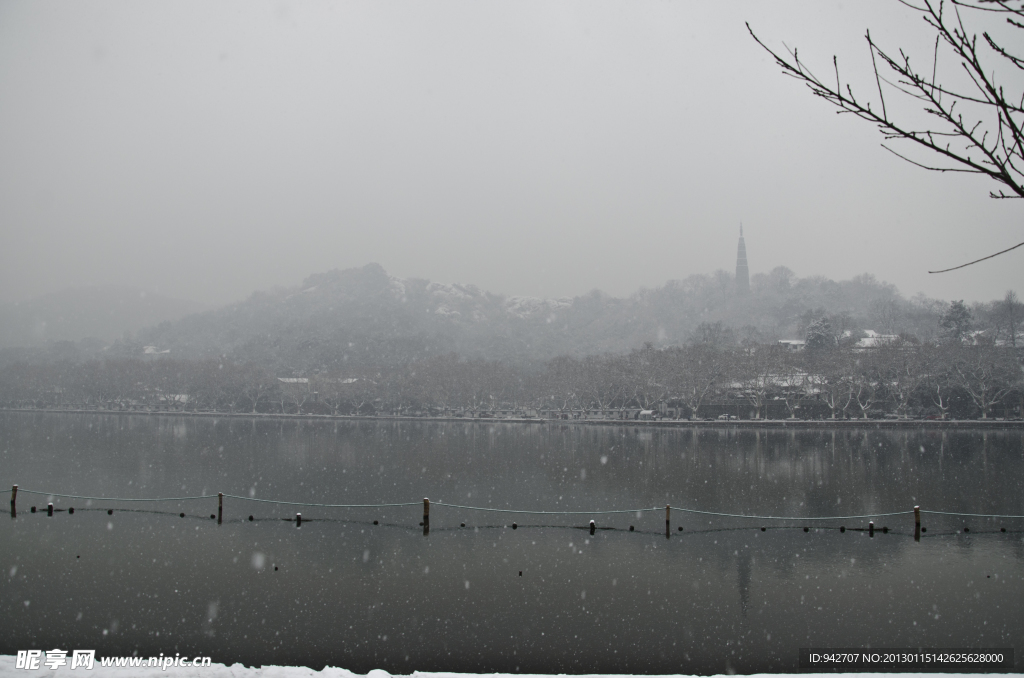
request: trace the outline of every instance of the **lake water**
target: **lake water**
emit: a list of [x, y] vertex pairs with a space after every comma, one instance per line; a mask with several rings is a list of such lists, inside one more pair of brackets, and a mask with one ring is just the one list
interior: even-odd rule
[[[152, 504], [55, 498], [18, 492], [18, 518], [1, 521], [0, 654], [26, 649], [97, 649], [97, 655], [208, 655], [222, 663], [332, 665], [362, 672], [379, 667], [398, 674], [419, 670], [555, 672], [701, 673], [795, 671], [800, 647], [1024, 647], [1024, 520], [923, 515], [926, 530], [916, 542], [912, 515], [875, 518], [876, 532], [869, 536], [866, 519], [767, 521], [689, 514], [680, 510], [807, 517], [924, 510], [1024, 515], [1024, 437], [1020, 431], [668, 429], [540, 424], [269, 420], [156, 416], [0, 413], [0, 486], [67, 494], [137, 498], [226, 494], [285, 501], [353, 504], [416, 503], [381, 509], [327, 509], [225, 499], [223, 524], [217, 524], [217, 498]], [[438, 502], [500, 509], [586, 511], [673, 507], [670, 537], [666, 539], [664, 510], [613, 514], [543, 515], [490, 513], [440, 506]], [[420, 527], [423, 496], [432, 499], [429, 536]], [[48, 518], [48, 500], [59, 510]]]

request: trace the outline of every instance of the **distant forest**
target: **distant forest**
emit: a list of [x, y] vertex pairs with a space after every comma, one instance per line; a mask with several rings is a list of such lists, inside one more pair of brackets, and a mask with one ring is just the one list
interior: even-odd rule
[[129, 409], [383, 415], [698, 418], [729, 415], [743, 418], [952, 417], [1020, 417], [1022, 404], [1021, 331], [1022, 306], [1013, 293], [1000, 300], [976, 305], [901, 296], [895, 288], [866, 275], [841, 283], [819, 277], [799, 279], [785, 267], [752, 277], [750, 294], [736, 294], [731, 274], [697, 275], [621, 299], [595, 292], [572, 299], [544, 300], [491, 294], [474, 287], [394, 278], [377, 265], [310, 276], [300, 287], [257, 293], [242, 302], [140, 330], [109, 343], [86, 339], [0, 349], [0, 403], [15, 407]]

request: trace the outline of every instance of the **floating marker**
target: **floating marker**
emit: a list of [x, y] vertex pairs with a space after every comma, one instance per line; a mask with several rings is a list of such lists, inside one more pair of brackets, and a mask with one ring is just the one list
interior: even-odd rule
[[766, 527], [763, 526], [759, 529], [763, 532], [766, 531]]
[[32, 506], [30, 510], [31, 513], [35, 513], [37, 512], [37, 508], [34, 506]]
[[179, 514], [180, 519], [185, 517], [185, 514], [183, 512]]
[[846, 529], [845, 526], [841, 526], [840, 528], [840, 532], [842, 533], [845, 533]]
[[803, 530], [806, 534], [809, 530], [809, 528], [808, 527], [804, 527]]
[[516, 530], [518, 526], [516, 522], [513, 522], [512, 525], [512, 529], [515, 530]]
[[378, 525], [379, 523], [379, 521], [378, 520], [374, 520], [373, 523], [373, 525]]
[[68, 511], [69, 513], [69, 515], [73, 515], [75, 511], [74, 507], [69, 507]]
[[249, 515], [248, 519], [251, 523], [254, 519], [253, 515]]
[[634, 531], [634, 527], [635, 526], [631, 525], [630, 524], [629, 531]]
[[[108, 509], [107, 513], [109, 514], [107, 515], [112, 515], [113, 511], [112, 509]], [[33, 510], [34, 512], [34, 507]]]
[[466, 525], [463, 521], [461, 524], [460, 522], [460, 527], [466, 527]]

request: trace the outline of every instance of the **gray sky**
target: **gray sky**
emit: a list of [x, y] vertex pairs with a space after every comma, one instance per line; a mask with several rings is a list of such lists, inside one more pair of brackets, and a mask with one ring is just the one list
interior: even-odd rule
[[296, 284], [309, 273], [379, 262], [393, 275], [469, 283], [509, 295], [570, 296], [598, 288], [615, 295], [734, 265], [738, 223], [744, 223], [752, 274], [785, 264], [801, 276], [820, 274], [841, 280], [865, 272], [896, 284], [904, 294], [987, 300], [1024, 287], [1024, 251], [941, 277], [928, 274], [1022, 241], [1021, 202], [989, 200], [986, 180], [917, 170], [880, 148], [880, 134], [866, 123], [839, 115], [778, 69], [746, 33], [745, 20], [772, 46], [797, 45], [802, 58], [827, 75], [833, 53], [866, 96], [871, 91], [864, 28], [886, 47], [906, 46], [928, 57], [927, 33], [895, 0], [540, 2], [521, 1], [223, 2], [32, 2], [0, 0], [0, 301], [19, 300], [65, 287], [118, 283], [214, 304], [240, 298], [256, 289]]

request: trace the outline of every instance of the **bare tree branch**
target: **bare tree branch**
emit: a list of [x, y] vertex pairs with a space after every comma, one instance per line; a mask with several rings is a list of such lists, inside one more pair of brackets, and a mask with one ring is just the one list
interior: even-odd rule
[[[880, 110], [873, 108], [870, 100], [858, 102], [850, 85], [841, 80], [837, 58], [833, 56], [835, 85], [829, 85], [815, 76], [798, 58], [796, 49], [786, 48], [789, 58], [770, 49], [746, 24], [752, 38], [773, 57], [784, 74], [804, 82], [815, 96], [822, 98], [838, 108], [838, 113], [849, 113], [876, 125], [886, 140], [906, 141], [948, 161], [951, 166], [938, 166], [916, 160], [884, 143], [883, 148], [914, 165], [931, 171], [981, 174], [1003, 186], [998, 192], [990, 191], [990, 197], [998, 199], [1024, 198], [1024, 92], [1007, 94], [990, 61], [1004, 64], [1015, 70], [1024, 70], [1024, 58], [1012, 53], [989, 32], [984, 32], [982, 42], [967, 29], [960, 8], [1009, 15], [1006, 22], [1013, 28], [1024, 29], [1024, 0], [950, 0], [952, 15], [946, 11], [945, 0], [921, 0], [920, 4], [904, 0], [896, 0], [921, 15], [924, 21], [936, 33], [930, 77], [917, 71], [905, 51], [887, 52], [874, 42], [869, 31], [865, 35], [871, 56], [871, 65], [879, 96]], [[885, 87], [919, 102], [921, 111], [936, 121], [936, 128], [919, 130], [890, 115], [884, 92]], [[938, 82], [939, 47], [943, 45], [959, 64], [958, 70], [964, 77], [960, 87]], [[956, 270], [1016, 249], [1019, 245], [987, 257], [948, 270]], [[883, 70], [894, 77], [885, 77]]]

